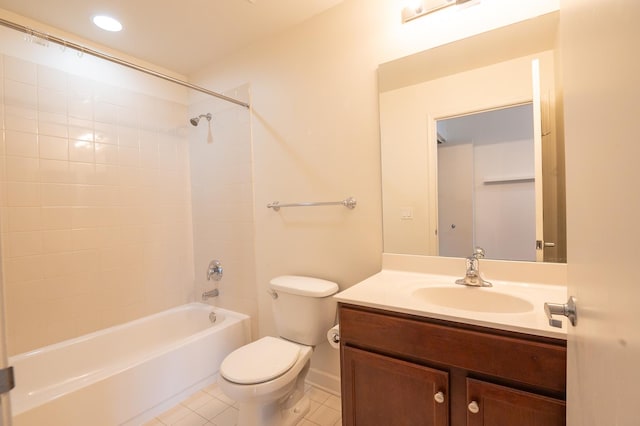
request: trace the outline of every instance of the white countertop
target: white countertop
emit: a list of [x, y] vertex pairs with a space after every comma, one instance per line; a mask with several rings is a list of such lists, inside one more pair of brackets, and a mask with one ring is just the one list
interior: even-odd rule
[[[565, 339], [568, 321], [565, 317], [554, 317], [562, 320], [562, 329], [549, 326], [544, 310], [544, 302], [563, 303], [567, 301], [567, 287], [557, 285], [501, 281], [488, 279], [494, 286], [485, 288], [465, 287], [454, 283], [456, 279], [462, 277], [390, 270], [384, 270], [337, 294], [333, 297], [340, 302], [427, 317], [535, 335]], [[430, 303], [424, 298], [414, 296], [416, 290], [430, 287], [448, 287], [462, 289], [466, 288], [471, 292], [492, 292], [523, 299], [531, 304], [531, 309], [521, 312], [500, 313], [490, 312], [491, 306], [481, 310], [463, 310]]]

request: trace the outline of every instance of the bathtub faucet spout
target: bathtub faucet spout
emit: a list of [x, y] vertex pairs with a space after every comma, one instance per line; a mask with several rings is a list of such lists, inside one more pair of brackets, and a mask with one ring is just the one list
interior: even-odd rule
[[206, 300], [205, 301], [210, 298], [217, 297], [219, 296], [219, 291], [217, 288], [212, 290], [202, 293], [202, 300]]

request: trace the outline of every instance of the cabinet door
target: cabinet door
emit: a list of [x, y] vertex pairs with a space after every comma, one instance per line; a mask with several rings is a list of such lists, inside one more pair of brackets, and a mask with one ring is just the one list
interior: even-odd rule
[[564, 401], [530, 393], [473, 379], [467, 379], [467, 426], [565, 426], [566, 406]]
[[347, 426], [371, 426], [375, 425], [396, 426], [446, 426], [448, 422], [449, 401], [448, 384], [448, 373], [419, 365], [349, 347], [342, 346], [342, 380], [343, 424]]

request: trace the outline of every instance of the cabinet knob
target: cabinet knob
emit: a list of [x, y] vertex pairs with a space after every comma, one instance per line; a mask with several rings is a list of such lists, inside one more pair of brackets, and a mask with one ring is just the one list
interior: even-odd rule
[[475, 401], [469, 402], [468, 409], [471, 413], [476, 414], [480, 411], [478, 403]]
[[445, 399], [444, 395], [442, 391], [438, 391], [434, 396], [434, 400], [438, 403], [440, 404], [444, 403]]

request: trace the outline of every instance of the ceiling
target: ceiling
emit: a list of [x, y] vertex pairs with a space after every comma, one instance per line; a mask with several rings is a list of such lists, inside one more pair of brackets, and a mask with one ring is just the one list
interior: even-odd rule
[[[65, 31], [187, 76], [217, 61], [232, 52], [270, 35], [275, 34], [304, 21], [338, 4], [343, 0], [111, 0], [0, 0], [0, 8]], [[97, 14], [108, 14], [120, 20], [124, 27], [123, 31], [116, 33], [105, 32], [94, 26], [90, 19]]]

